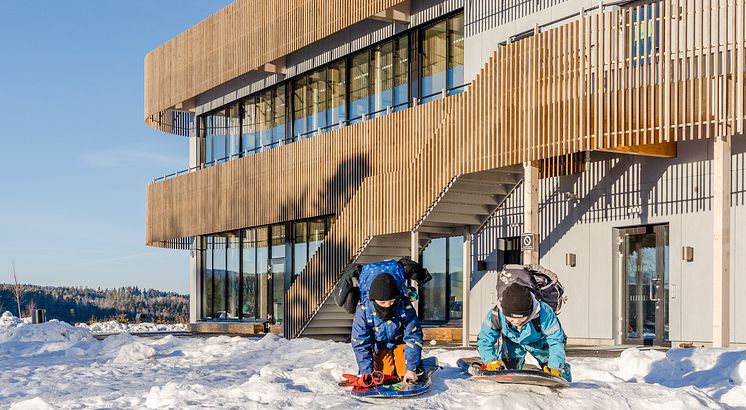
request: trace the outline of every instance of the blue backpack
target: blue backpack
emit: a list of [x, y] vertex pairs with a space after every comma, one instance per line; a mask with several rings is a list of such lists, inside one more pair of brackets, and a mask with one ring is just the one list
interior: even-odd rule
[[386, 260], [379, 262], [363, 265], [360, 274], [360, 300], [364, 302], [369, 300], [368, 295], [371, 283], [375, 278], [381, 274], [388, 274], [393, 277], [397, 284], [401, 295], [406, 296], [410, 293], [408, 288], [404, 270], [402, 266], [398, 261], [392, 260]]

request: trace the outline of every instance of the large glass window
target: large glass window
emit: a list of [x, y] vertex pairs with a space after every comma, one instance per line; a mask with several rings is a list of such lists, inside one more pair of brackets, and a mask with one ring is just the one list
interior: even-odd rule
[[303, 76], [293, 81], [293, 135], [296, 136], [304, 134], [308, 131], [307, 123], [308, 119], [307, 90], [307, 77]]
[[394, 67], [394, 110], [397, 111], [407, 108], [406, 104], [409, 100], [409, 46], [408, 36], [403, 36], [395, 40], [395, 50], [393, 63]]
[[370, 83], [369, 72], [369, 51], [366, 50], [355, 55], [351, 58], [350, 69], [350, 123], [354, 124], [362, 121], [362, 116], [366, 115], [370, 112], [369, 101], [369, 87]]
[[239, 157], [241, 149], [240, 145], [241, 141], [240, 128], [240, 113], [239, 104], [237, 103], [228, 107], [227, 112], [227, 124], [228, 128], [227, 137], [227, 155], [231, 160]]
[[300, 275], [302, 271], [305, 267], [308, 261], [308, 223], [304, 221], [300, 222], [295, 222], [293, 225], [293, 274], [296, 276]]
[[272, 139], [274, 146], [277, 146], [284, 142], [286, 138], [286, 129], [285, 125], [286, 121], [286, 105], [285, 86], [283, 85], [277, 87], [272, 90], [273, 96], [273, 101], [271, 109], [273, 118], [272, 127]]
[[432, 276], [432, 280], [424, 284], [420, 290], [421, 297], [420, 312], [421, 317], [424, 321], [439, 322], [443, 322], [447, 321], [446, 309], [447, 291], [447, 285], [446, 238], [439, 238], [431, 241], [422, 254], [422, 262], [424, 267], [429, 271]]
[[309, 130], [317, 130], [326, 127], [327, 123], [326, 112], [327, 98], [326, 94], [327, 90], [326, 81], [326, 70], [322, 69], [309, 75], [308, 80], [308, 101], [309, 107], [308, 111], [310, 115], [308, 127]]
[[[464, 79], [464, 18], [463, 14], [458, 14], [448, 20], [448, 64], [447, 87], [449, 90], [455, 87], [463, 85]], [[451, 93], [458, 93], [464, 89], [452, 90]]]
[[420, 290], [421, 294], [420, 317], [424, 322], [444, 323], [449, 321], [462, 319], [463, 285], [463, 238], [459, 236], [433, 239], [422, 254], [422, 262], [424, 267], [428, 269], [433, 278], [430, 282], [424, 284]]
[[273, 136], [272, 135], [273, 124], [272, 101], [273, 101], [272, 94], [272, 90], [268, 90], [263, 92], [257, 97], [258, 101], [257, 110], [259, 138], [262, 150], [269, 149], [272, 145]]
[[361, 122], [363, 116], [371, 115], [378, 116], [385, 115], [389, 106], [395, 111], [407, 108], [412, 97], [419, 97], [422, 103], [441, 98], [443, 90], [448, 89], [451, 94], [461, 92], [464, 79], [464, 17], [461, 13], [436, 22], [422, 29], [413, 30], [380, 44], [374, 45], [336, 62], [257, 93], [213, 113], [201, 116], [198, 123], [203, 140], [202, 157], [209, 166], [212, 160], [236, 159], [242, 153], [251, 153], [280, 146], [292, 136], [294, 141], [301, 135], [305, 138], [317, 131], [324, 132], [344, 124]]
[[248, 229], [244, 231], [242, 246], [242, 297], [243, 295], [241, 314], [243, 319], [250, 320], [257, 320], [262, 318], [259, 315], [259, 277], [257, 274], [257, 265], [256, 254], [257, 242], [255, 229]]
[[301, 273], [307, 264], [309, 259], [321, 244], [335, 217], [331, 216], [304, 221], [291, 222], [227, 233], [219, 235], [202, 237], [203, 245], [200, 279], [202, 292], [201, 305], [202, 319], [265, 320], [271, 315], [276, 323], [282, 322], [285, 292], [292, 283], [293, 278]]
[[240, 237], [237, 233], [227, 235], [227, 247], [226, 252], [227, 260], [226, 273], [227, 289], [226, 310], [228, 319], [239, 319], [239, 313], [240, 277]]
[[309, 258], [313, 256], [323, 241], [326, 231], [325, 218], [321, 218], [319, 219], [312, 220], [308, 222], [309, 228]]
[[448, 294], [449, 298], [448, 305], [449, 320], [462, 319], [463, 291], [463, 237], [458, 236], [448, 238], [447, 241], [448, 252], [447, 261], [449, 285]]
[[256, 139], [257, 134], [256, 113], [256, 101], [255, 97], [251, 97], [243, 102], [243, 115], [241, 123], [242, 131], [241, 129], [242, 151], [245, 153], [254, 153], [258, 147]]
[[213, 257], [213, 283], [214, 289], [213, 293], [214, 305], [214, 318], [223, 319], [227, 319], [226, 308], [226, 258], [227, 238], [222, 236], [216, 236], [212, 238], [214, 242]]
[[327, 95], [328, 99], [327, 110], [327, 119], [328, 125], [336, 125], [346, 120], [346, 61], [341, 61], [330, 66], [327, 71], [327, 84], [328, 88]]
[[375, 47], [373, 51], [372, 78], [372, 112], [377, 113], [376, 116], [386, 115], [385, 108], [393, 106], [394, 97], [393, 86], [394, 77], [393, 54], [394, 41], [391, 41]]
[[421, 90], [422, 102], [428, 102], [441, 97], [438, 95], [432, 95], [441, 91], [446, 88], [446, 21], [441, 21], [423, 30], [421, 56], [422, 63], [421, 86]]
[[269, 240], [267, 227], [255, 228], [256, 236], [256, 258], [257, 274], [259, 282], [259, 294], [257, 303], [259, 315], [259, 317], [263, 319], [268, 318], [268, 283], [269, 279], [268, 274]]
[[285, 271], [286, 261], [285, 224], [278, 224], [271, 226], [271, 262], [272, 284], [272, 297], [273, 317], [276, 323], [281, 323], [283, 319], [284, 299], [285, 291], [287, 286], [286, 282], [289, 278]]

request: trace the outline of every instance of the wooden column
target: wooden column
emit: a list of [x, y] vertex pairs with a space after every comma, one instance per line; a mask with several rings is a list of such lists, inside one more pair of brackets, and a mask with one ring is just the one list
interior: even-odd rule
[[533, 250], [527, 250], [523, 251], [523, 264], [539, 264], [538, 238], [539, 228], [539, 212], [538, 208], [539, 194], [539, 161], [524, 162], [523, 198], [524, 216], [524, 221], [523, 232], [533, 234], [534, 238], [534, 245]]
[[463, 261], [462, 284], [462, 344], [464, 347], [468, 347], [470, 343], [470, 333], [469, 329], [470, 311], [470, 291], [471, 285], [470, 281], [471, 273], [471, 243], [472, 235], [467, 226], [465, 226], [463, 233]]
[[729, 347], [730, 335], [730, 216], [731, 178], [731, 151], [730, 138], [723, 132], [714, 142], [713, 187], [713, 315], [713, 347]]

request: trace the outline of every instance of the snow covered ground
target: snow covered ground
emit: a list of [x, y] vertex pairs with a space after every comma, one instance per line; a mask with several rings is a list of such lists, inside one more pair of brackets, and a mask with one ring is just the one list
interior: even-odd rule
[[542, 387], [503, 386], [487, 381], [468, 380], [455, 366], [457, 358], [476, 355], [473, 350], [451, 351], [433, 348], [426, 354], [438, 356], [443, 368], [434, 374], [434, 388], [427, 395], [412, 399], [378, 401], [372, 404], [358, 400], [336, 384], [342, 373], [357, 370], [349, 344], [302, 339], [288, 341], [271, 335], [256, 339], [223, 336], [210, 338], [165, 336], [158, 338], [142, 338], [123, 333], [99, 341], [86, 329], [54, 321], [38, 325], [27, 324], [9, 315], [0, 317], [0, 408], [24, 409], [71, 408], [298, 408], [303, 409], [369, 407], [380, 405], [393, 408], [456, 409], [498, 408], [529, 409], [639, 409], [746, 408], [746, 349], [673, 349], [667, 353], [629, 349], [618, 358], [572, 358], [574, 382], [570, 388], [554, 391]]
[[187, 330], [187, 326], [184, 324], [166, 324], [144, 323], [124, 324], [113, 320], [106, 322], [97, 322], [90, 324], [78, 323], [74, 326], [89, 330], [93, 334], [136, 333], [167, 332], [182, 332]]

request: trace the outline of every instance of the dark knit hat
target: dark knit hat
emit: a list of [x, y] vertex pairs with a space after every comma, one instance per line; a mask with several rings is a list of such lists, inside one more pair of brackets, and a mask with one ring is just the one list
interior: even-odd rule
[[519, 318], [528, 317], [533, 311], [533, 296], [528, 288], [517, 283], [513, 283], [505, 289], [502, 296], [501, 307], [504, 314], [508, 317]]
[[386, 273], [382, 273], [375, 277], [370, 286], [369, 295], [369, 300], [391, 300], [400, 296], [400, 291], [396, 282], [392, 276]]

